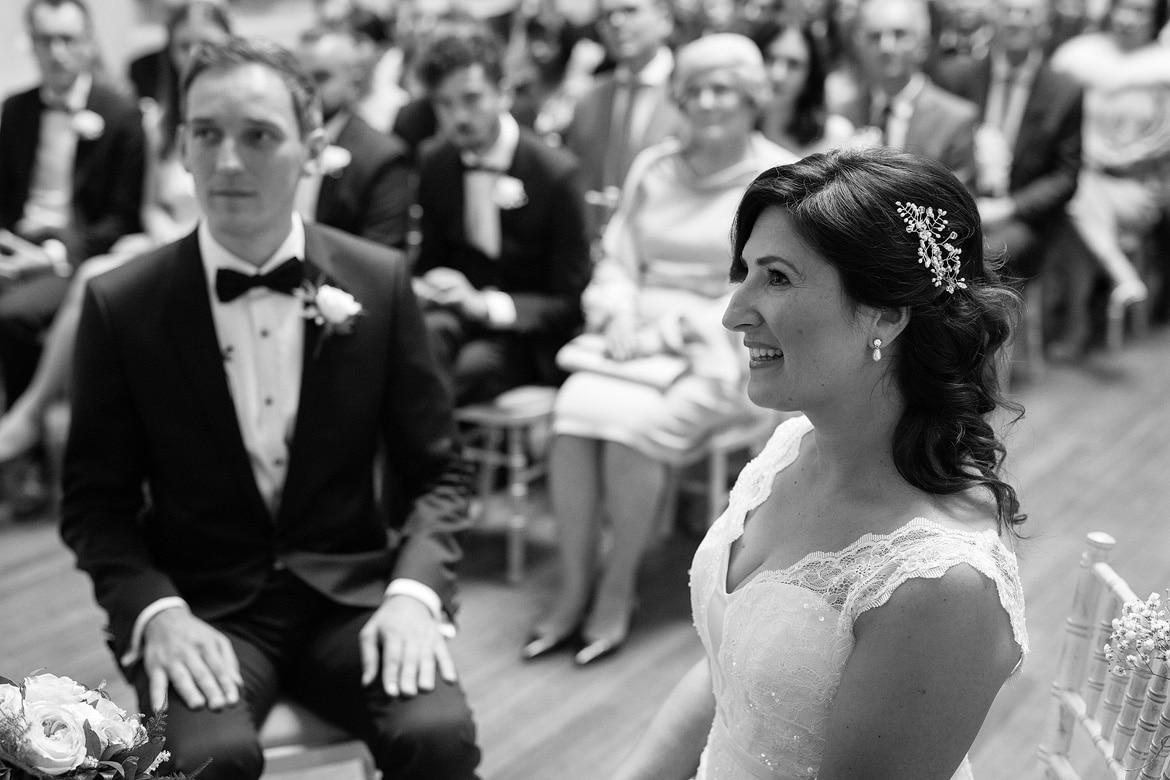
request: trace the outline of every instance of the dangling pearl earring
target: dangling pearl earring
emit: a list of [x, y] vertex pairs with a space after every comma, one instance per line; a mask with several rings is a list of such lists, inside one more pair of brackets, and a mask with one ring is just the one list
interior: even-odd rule
[[874, 362], [879, 362], [882, 358], [881, 347], [883, 343], [881, 339], [875, 337], [872, 341], [872, 345], [873, 349], [872, 354], [872, 358]]

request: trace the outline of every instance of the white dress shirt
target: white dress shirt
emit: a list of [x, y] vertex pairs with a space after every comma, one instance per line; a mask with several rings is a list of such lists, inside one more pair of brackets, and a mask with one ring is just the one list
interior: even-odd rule
[[[499, 259], [502, 243], [502, 231], [500, 223], [500, 207], [496, 200], [495, 189], [500, 180], [512, 166], [519, 140], [520, 132], [518, 124], [510, 113], [502, 112], [499, 117], [500, 129], [495, 143], [481, 155], [463, 151], [461, 158], [468, 169], [464, 174], [464, 226], [468, 241], [491, 259]], [[503, 330], [515, 322], [517, 316], [514, 302], [510, 294], [497, 290], [484, 290], [489, 325]]]
[[73, 115], [85, 108], [92, 85], [92, 76], [82, 73], [65, 94], [57, 95], [42, 87], [42, 98], [46, 105], [42, 112], [35, 159], [32, 169], [29, 191], [18, 230], [30, 234], [45, 229], [66, 229], [72, 220], [73, 173], [78, 137], [78, 133], [73, 124]]

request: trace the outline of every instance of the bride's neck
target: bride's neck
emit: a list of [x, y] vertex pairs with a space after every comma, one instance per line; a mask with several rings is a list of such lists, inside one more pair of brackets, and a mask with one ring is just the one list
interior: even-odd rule
[[896, 426], [901, 414], [901, 408], [881, 408], [869, 407], [860, 414], [824, 419], [812, 418], [815, 429], [813, 468], [818, 481], [829, 490], [841, 494], [872, 491], [894, 479], [901, 480], [894, 461], [893, 442]]

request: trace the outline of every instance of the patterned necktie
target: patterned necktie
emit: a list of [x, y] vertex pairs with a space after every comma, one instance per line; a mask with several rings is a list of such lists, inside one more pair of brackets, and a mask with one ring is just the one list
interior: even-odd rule
[[264, 287], [283, 294], [292, 295], [304, 279], [304, 266], [297, 258], [290, 258], [266, 274], [248, 274], [230, 269], [218, 269], [216, 276], [216, 292], [220, 302], [227, 303], [241, 296], [249, 290], [258, 287]]

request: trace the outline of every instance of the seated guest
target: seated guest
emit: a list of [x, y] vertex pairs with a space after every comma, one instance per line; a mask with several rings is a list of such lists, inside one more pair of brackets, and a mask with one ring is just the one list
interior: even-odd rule
[[84, 0], [30, 0], [23, 15], [42, 80], [40, 85], [6, 100], [0, 113], [0, 270], [7, 279], [0, 293], [0, 351], [5, 397], [10, 405], [25, 391], [36, 368], [44, 333], [65, 295], [73, 268], [88, 257], [107, 252], [121, 236], [140, 230], [146, 144], [141, 119], [133, 103], [95, 76], [96, 51], [91, 13]]
[[1006, 251], [1008, 275], [1023, 280], [1035, 277], [1064, 217], [1065, 207], [1075, 192], [1081, 163], [1081, 89], [1069, 76], [1052, 71], [1045, 54], [1051, 19], [1050, 0], [997, 0], [994, 8], [995, 30], [989, 58], [953, 58], [940, 64], [936, 79], [940, 85], [978, 105], [983, 121], [976, 137], [977, 164], [976, 191], [986, 245], [995, 255]]
[[880, 143], [932, 158], [944, 164], [965, 184], [973, 187], [975, 172], [974, 138], [979, 110], [970, 102], [935, 85], [922, 69], [930, 48], [930, 18], [926, 0], [863, 0], [859, 11], [855, 36], [862, 88], [842, 112], [857, 127], [867, 127]]
[[752, 36], [764, 53], [771, 82], [772, 96], [762, 114], [760, 128], [765, 137], [800, 156], [841, 146], [849, 142], [854, 132], [853, 124], [840, 115], [828, 113], [825, 103], [826, 72], [816, 40], [808, 23], [795, 24], [780, 22], [767, 22], [755, 29]]
[[580, 159], [584, 187], [590, 198], [590, 236], [597, 237], [610, 216], [632, 161], [641, 150], [677, 133], [681, 127], [678, 112], [667, 92], [674, 59], [666, 44], [674, 27], [670, 0], [600, 0], [599, 31], [608, 57], [615, 65], [612, 71], [600, 76], [578, 102], [564, 138], [565, 146]]
[[298, 55], [303, 65], [317, 84], [322, 106], [327, 146], [318, 161], [318, 172], [302, 180], [297, 206], [305, 217], [388, 246], [404, 248], [409, 224], [409, 210], [414, 201], [414, 172], [405, 146], [399, 139], [377, 132], [354, 112], [373, 64], [373, 45], [359, 33], [345, 27], [319, 27], [307, 31], [302, 37]]
[[1069, 251], [1065, 270], [1068, 318], [1062, 339], [1056, 343], [1062, 356], [1077, 357], [1090, 337], [1088, 306], [1093, 281], [1102, 269], [1112, 285], [1108, 306], [1112, 318], [1120, 317], [1127, 305], [1148, 298], [1147, 288], [1130, 257], [1150, 235], [1170, 203], [1165, 186], [1170, 155], [1170, 48], [1155, 39], [1166, 21], [1167, 5], [1159, 0], [1113, 0], [1101, 31], [1072, 38], [1052, 55], [1053, 69], [1069, 74], [1084, 87], [1083, 165], [1076, 194], [1068, 206], [1076, 240], [1088, 251]]
[[[305, 224], [294, 210], [296, 182], [324, 145], [313, 84], [290, 52], [271, 44], [236, 39], [197, 49], [183, 80], [181, 153], [194, 178], [202, 217], [195, 233], [93, 279], [86, 290], [78, 336], [72, 422], [65, 461], [62, 532], [107, 616], [111, 647], [145, 710], [166, 710], [167, 768], [190, 774], [210, 759], [203, 780], [255, 780], [265, 767], [256, 731], [282, 692], [365, 741], [385, 777], [421, 780], [471, 780], [479, 759], [473, 723], [448, 649], [459, 532], [466, 517], [468, 484], [455, 450], [451, 404], [435, 372], [402, 253], [324, 226]], [[378, 497], [375, 476], [377, 460], [390, 494]]]
[[[711, 34], [679, 49], [671, 93], [687, 123], [684, 141], [669, 140], [643, 151], [633, 163], [618, 209], [605, 231], [602, 256], [585, 298], [590, 330], [603, 334], [609, 356], [620, 363], [630, 358], [675, 353], [690, 361], [690, 371], [663, 389], [627, 378], [588, 371], [573, 372], [557, 395], [550, 461], [550, 493], [558, 528], [562, 583], [555, 603], [536, 626], [523, 654], [531, 659], [581, 636], [586, 645], [575, 657], [583, 665], [620, 647], [629, 630], [639, 563], [666, 500], [669, 467], [726, 423], [755, 415], [746, 396], [738, 348], [721, 325], [730, 256], [728, 227], [744, 190], [762, 169], [796, 160], [794, 154], [768, 141], [753, 128], [768, 97], [767, 75], [759, 48], [748, 38], [733, 34]], [[596, 576], [601, 517], [609, 518], [614, 539], [609, 558]]]
[[196, 0], [196, 2], [180, 2], [168, 3], [168, 10], [164, 25], [166, 33], [165, 43], [159, 50], [146, 53], [132, 60], [128, 67], [128, 76], [141, 105], [143, 100], [161, 106], [176, 104], [178, 99], [179, 82], [184, 62], [189, 58], [190, 50], [201, 41], [191, 35], [186, 27], [186, 20], [194, 16], [208, 17], [224, 27], [228, 24], [226, 4], [223, 0]]
[[[46, 335], [45, 346], [29, 386], [0, 418], [0, 464], [7, 463], [41, 443], [43, 414], [50, 403], [64, 396], [68, 385], [84, 288], [90, 279], [151, 249], [181, 238], [194, 228], [198, 215], [194, 184], [178, 153], [176, 134], [179, 122], [179, 93], [177, 83], [175, 89], [161, 94], [162, 104], [147, 103], [143, 119], [148, 149], [144, 203], [142, 211], [143, 232], [122, 236], [109, 253], [84, 260], [73, 276], [67, 294]], [[168, 46], [177, 73], [185, 68], [194, 45], [225, 42], [231, 35], [230, 21], [219, 3], [198, 0], [173, 7], [167, 20]]]
[[577, 164], [568, 152], [550, 147], [529, 130], [520, 128], [506, 109], [502, 87], [502, 46], [487, 28], [462, 27], [436, 38], [419, 60], [419, 75], [431, 96], [442, 130], [442, 139], [426, 150], [420, 163], [421, 248], [416, 267], [416, 291], [425, 306], [424, 314], [436, 356], [459, 404], [490, 399], [512, 387], [530, 383], [557, 384], [561, 377], [553, 362], [556, 351], [579, 329], [582, 320], [580, 296], [590, 276], [591, 264], [584, 224], [584, 201], [577, 179]]

